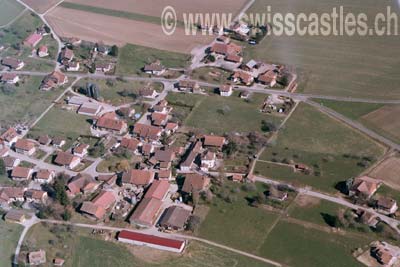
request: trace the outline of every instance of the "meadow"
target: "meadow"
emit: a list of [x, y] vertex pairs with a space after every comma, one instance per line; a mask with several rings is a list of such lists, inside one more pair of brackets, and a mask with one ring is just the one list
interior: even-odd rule
[[0, 222], [0, 237], [1, 235], [0, 244], [0, 256], [1, 258], [0, 263], [0, 267], [9, 267], [14, 255], [15, 249], [17, 245], [19, 237], [23, 229], [23, 227], [17, 224], [9, 223], [6, 222], [1, 219]]
[[0, 27], [9, 23], [24, 10], [24, 7], [17, 2], [18, 1], [8, 0], [0, 0]]
[[[296, 184], [309, 185], [317, 189], [330, 192], [334, 192], [336, 186], [339, 182], [358, 175], [368, 166], [369, 166], [385, 153], [385, 148], [360, 133], [355, 131], [311, 107], [306, 104], [300, 104], [279, 133], [277, 139], [272, 142], [270, 146], [264, 151], [256, 165], [255, 173], [274, 179], [286, 181]], [[291, 168], [275, 164], [275, 162], [288, 164], [301, 163], [305, 164], [313, 171], [309, 174], [298, 172], [294, 172]]]
[[[353, 96], [376, 99], [400, 99], [400, 92], [396, 88], [400, 81], [399, 68], [400, 51], [398, 49], [398, 38], [392, 34], [391, 36], [336, 36], [332, 35], [326, 36], [295, 35], [291, 36], [267, 36], [259, 45], [245, 47], [245, 59], [255, 59], [284, 64], [294, 67], [298, 71], [300, 84], [298, 90], [304, 93], [346, 96]], [[323, 0], [316, 2], [312, 0], [257, 0], [247, 13], [254, 13], [267, 12], [267, 7], [271, 5], [271, 13], [292, 13], [297, 14], [301, 12], [308, 14], [312, 12], [318, 14], [331, 13], [333, 8], [343, 6], [346, 12], [357, 14], [363, 12], [369, 17], [368, 25], [372, 26], [376, 14], [382, 12], [386, 14], [386, 6], [391, 6], [392, 12], [399, 13], [399, 8], [396, 0], [377, 2], [373, 0]]]

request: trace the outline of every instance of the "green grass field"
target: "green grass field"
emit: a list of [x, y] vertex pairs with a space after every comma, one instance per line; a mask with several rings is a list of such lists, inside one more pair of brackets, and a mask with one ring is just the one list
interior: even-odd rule
[[30, 122], [42, 113], [51, 103], [54, 100], [59, 96], [63, 89], [58, 89], [47, 92], [40, 91], [39, 88], [42, 78], [43, 77], [31, 76], [20, 76], [21, 81], [18, 87], [13, 87], [11, 91], [0, 90], [0, 124], [9, 125], [19, 122], [23, 122], [25, 123]]
[[349, 102], [344, 102], [328, 100], [315, 100], [318, 102], [333, 110], [346, 116], [347, 117], [359, 122], [377, 133], [395, 142], [400, 143], [400, 124], [398, 124], [396, 118], [400, 111], [400, 105], [389, 105], [369, 103]]
[[170, 93], [166, 100], [172, 103], [176, 103], [177, 109], [173, 111], [180, 114], [179, 117], [184, 121], [184, 125], [190, 127], [199, 128], [209, 133], [221, 134], [234, 131], [239, 132], [261, 131], [261, 123], [264, 119], [278, 125], [283, 117], [261, 113], [259, 110], [266, 96], [262, 94], [253, 94], [250, 101], [246, 101], [238, 97], [237, 91], [230, 97], [222, 97], [213, 93], [209, 96], [199, 96], [174, 93]]
[[[74, 111], [69, 111], [61, 109], [59, 106], [54, 106], [29, 132], [29, 136], [34, 138], [46, 134], [52, 137], [56, 136], [61, 137], [67, 138], [67, 143], [71, 143], [75, 140], [81, 135], [90, 135], [90, 123], [88, 117], [78, 114]], [[68, 147], [68, 144], [64, 146], [64, 147]]]
[[277, 139], [264, 151], [259, 160], [275, 162], [304, 163], [314, 170], [313, 174], [308, 175], [300, 173], [294, 173], [290, 168], [266, 162], [259, 161], [256, 166], [255, 172], [262, 175], [275, 179], [287, 181], [298, 184], [309, 185], [317, 189], [331, 192], [335, 192], [335, 185], [339, 182], [355, 176], [362, 172], [365, 168], [365, 164], [370, 165], [384, 153], [384, 148], [361, 134], [321, 113], [312, 107], [301, 103], [289, 119], [284, 127], [280, 132]]
[[[342, 36], [297, 36], [276, 36], [266, 37], [259, 45], [247, 47], [244, 54], [246, 60], [251, 58], [295, 66], [299, 75], [299, 90], [308, 93], [348, 96], [356, 96], [370, 98], [400, 99], [400, 93], [396, 85], [400, 82], [399, 69], [400, 64], [398, 60], [400, 52], [397, 48], [399, 44], [398, 37], [393, 35], [381, 37], [376, 36], [362, 37], [354, 36], [350, 37]], [[332, 8], [343, 6], [346, 13], [351, 12], [355, 14], [364, 13], [369, 17], [368, 25], [373, 26], [374, 19], [377, 13], [386, 13], [386, 6], [391, 6], [393, 12], [398, 13], [399, 9], [396, 0], [377, 2], [373, 0], [323, 0], [316, 2], [312, 0], [273, 0], [269, 1], [263, 0], [257, 0], [247, 13], [254, 13], [267, 12], [267, 7], [271, 6], [271, 14], [280, 13], [285, 14], [290, 12], [296, 14], [300, 12], [321, 14], [326, 13], [332, 13]]]
[[10, 22], [24, 10], [24, 7], [17, 2], [18, 1], [8, 0], [0, 0], [0, 26], [6, 25]]
[[[226, 267], [230, 266], [245, 267], [249, 266], [260, 267], [270, 267], [270, 265], [228, 251], [213, 247], [197, 242], [190, 242], [183, 255], [179, 255], [172, 253], [161, 252], [156, 250], [149, 249], [127, 245], [123, 245], [114, 241], [104, 241], [89, 235], [87, 230], [76, 228], [71, 232], [66, 231], [66, 227], [58, 227], [58, 232], [50, 232], [49, 227], [38, 224], [34, 226], [28, 233], [25, 243], [33, 249], [38, 248], [46, 249], [46, 252], [48, 261], [56, 256], [66, 259], [65, 267], [93, 266], [104, 267], [112, 265], [120, 266], [143, 267], [155, 267], [160, 266], [171, 267], [175, 266], [190, 267]], [[141, 254], [141, 258], [137, 257], [135, 253]]]
[[223, 84], [229, 82], [229, 77], [231, 76], [231, 72], [222, 69], [211, 67], [200, 67], [202, 68], [195, 69], [192, 71], [191, 76], [192, 79], [199, 80], [211, 83]]
[[367, 245], [371, 240], [367, 238], [350, 238], [340, 235], [331, 233], [327, 233], [313, 229], [306, 228], [299, 225], [281, 221], [277, 224], [259, 250], [259, 255], [270, 258], [293, 267], [301, 266], [316, 267], [320, 266], [333, 267], [339, 266], [344, 267], [364, 266], [351, 255], [353, 250], [361, 246]]
[[86, 78], [80, 81], [75, 85], [84, 88], [88, 82], [93, 83], [98, 85], [100, 89], [100, 96], [104, 98], [104, 101], [109, 103], [115, 106], [123, 105], [123, 104], [136, 102], [139, 97], [139, 90], [146, 87], [150, 87], [154, 89], [159, 92], [161, 92], [164, 86], [160, 83], [151, 83], [140, 81], [128, 81], [112, 80], [108, 81], [104, 79], [92, 79]]
[[11, 262], [18, 242], [19, 237], [23, 229], [23, 227], [17, 224], [8, 223], [0, 219], [0, 256], [1, 258], [0, 263], [0, 267], [7, 267], [11, 266]]
[[182, 68], [186, 67], [189, 62], [191, 57], [190, 55], [167, 51], [151, 48], [130, 44], [128, 44], [121, 48], [119, 51], [118, 63], [116, 72], [120, 75], [146, 75], [141, 70], [144, 66], [144, 65], [155, 61], [156, 60], [160, 60], [163, 65], [168, 68]]

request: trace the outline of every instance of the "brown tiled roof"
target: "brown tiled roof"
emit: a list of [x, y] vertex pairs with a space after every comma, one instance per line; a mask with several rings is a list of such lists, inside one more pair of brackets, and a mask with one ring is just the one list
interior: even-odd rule
[[0, 139], [7, 141], [11, 141], [13, 139], [18, 136], [18, 135], [15, 129], [14, 128], [10, 128], [0, 136]]
[[154, 224], [155, 220], [160, 209], [162, 205], [162, 201], [158, 199], [152, 198], [144, 198], [139, 204], [132, 215], [129, 220], [132, 223], [137, 223], [150, 226]]
[[131, 138], [122, 138], [121, 143], [121, 147], [126, 148], [130, 150], [134, 151], [138, 148], [141, 143], [139, 140]]
[[72, 154], [65, 152], [59, 151], [57, 154], [56, 158], [55, 158], [54, 162], [59, 165], [70, 165], [74, 160], [78, 158]]
[[80, 154], [82, 153], [89, 148], [89, 145], [85, 144], [81, 143], [83, 144], [80, 144], [76, 147], [74, 149], [74, 153], [78, 153]]
[[204, 141], [203, 142], [204, 146], [221, 147], [223, 146], [225, 142], [225, 138], [220, 136], [209, 135], [205, 135], [204, 137]]
[[174, 160], [175, 158], [175, 154], [173, 150], [171, 149], [164, 149], [166, 150], [157, 149], [154, 156], [157, 161], [164, 162], [170, 162]]
[[126, 128], [126, 124], [124, 121], [115, 119], [112, 119], [106, 116], [103, 116], [99, 118], [96, 124], [97, 127], [113, 130], [117, 131], [121, 131], [125, 126]]
[[36, 178], [39, 179], [45, 180], [49, 179], [51, 175], [53, 172], [49, 170], [46, 169], [43, 169], [39, 170], [36, 174]]
[[15, 148], [18, 149], [25, 150], [23, 151], [28, 151], [35, 147], [35, 144], [31, 141], [24, 139], [19, 139], [15, 144]]
[[210, 178], [201, 175], [196, 173], [189, 173], [191, 174], [186, 174], [184, 182], [182, 189], [183, 192], [190, 193], [194, 191], [201, 191], [205, 189], [209, 184], [210, 182]]
[[9, 57], [7, 57], [2, 59], [2, 64], [6, 66], [8, 66], [14, 69], [18, 68], [19, 64], [23, 62], [21, 60]]
[[276, 81], [277, 75], [273, 70], [270, 70], [268, 71], [263, 74], [262, 74], [258, 77], [258, 81], [266, 83], [270, 83], [274, 81], [275, 79]]
[[157, 140], [159, 136], [159, 135], [162, 131], [162, 128], [155, 126], [138, 123], [136, 123], [134, 127], [134, 128], [133, 132], [143, 138], [148, 138], [152, 140]]
[[157, 126], [159, 126], [166, 123], [166, 121], [168, 117], [168, 115], [163, 113], [155, 112], [154, 111], [151, 115], [151, 119], [153, 124]]
[[30, 189], [26, 191], [25, 192], [25, 197], [37, 200], [41, 200], [46, 193], [47, 192], [40, 190]]
[[181, 207], [176, 206], [172, 206], [167, 209], [166, 210], [161, 218], [160, 223], [161, 226], [166, 227], [170, 227], [178, 229], [183, 229], [186, 223], [190, 216], [191, 212]]
[[28, 178], [30, 173], [31, 173], [32, 169], [24, 167], [16, 166], [18, 167], [14, 167], [13, 171], [12, 169], [11, 177], [22, 178], [28, 179], [26, 178]]
[[154, 177], [154, 172], [149, 170], [140, 170], [134, 169], [124, 173], [122, 177], [122, 182], [125, 183], [133, 184], [139, 186], [144, 186], [150, 184]]
[[79, 174], [73, 178], [68, 182], [67, 186], [69, 190], [72, 194], [76, 194], [82, 191], [88, 191], [94, 189], [97, 185], [97, 183], [91, 176], [87, 175]]
[[144, 198], [155, 198], [161, 200], [162, 200], [169, 189], [169, 182], [165, 180], [157, 180], [153, 182], [148, 190], [145, 195]]

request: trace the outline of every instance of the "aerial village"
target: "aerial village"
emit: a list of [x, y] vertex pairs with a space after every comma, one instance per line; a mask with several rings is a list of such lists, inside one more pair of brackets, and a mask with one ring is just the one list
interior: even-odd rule
[[[63, 107], [91, 120], [90, 135], [97, 140], [94, 144], [89, 137], [71, 141], [65, 136], [44, 135], [29, 139], [29, 126], [16, 126], [6, 129], [1, 133], [0, 156], [4, 162], [8, 177], [14, 182], [14, 186], [4, 186], [0, 188], [0, 204], [5, 213], [4, 220], [24, 224], [32, 219], [21, 210], [27, 210], [39, 218], [60, 219], [67, 221], [79, 213], [79, 218], [103, 225], [116, 226], [130, 224], [133, 231], [123, 230], [118, 233], [117, 240], [129, 244], [149, 246], [158, 249], [179, 253], [184, 251], [186, 242], [178, 238], [169, 238], [168, 233], [190, 231], [192, 225], [198, 223], [193, 213], [198, 198], [208, 198], [212, 193], [210, 187], [217, 183], [222, 173], [233, 182], [246, 184], [255, 182], [254, 174], [249, 174], [250, 168], [235, 172], [226, 173], [222, 169], [225, 149], [230, 146], [227, 136], [208, 134], [192, 134], [187, 142], [179, 146], [173, 146], [182, 123], [173, 119], [173, 108], [166, 99], [167, 91], [185, 94], [208, 94], [211, 89], [223, 97], [231, 97], [235, 91], [240, 91], [239, 97], [244, 101], [251, 99], [252, 91], [283, 87], [283, 92], [295, 92], [297, 75], [290, 67], [253, 60], [243, 62], [242, 42], [257, 46], [257, 40], [248, 37], [250, 30], [246, 25], [236, 24], [228, 30], [215, 27], [199, 26], [203, 31], [212, 31], [216, 36], [215, 40], [193, 60], [193, 68], [208, 66], [223, 69], [230, 72], [230, 80], [216, 88], [183, 75], [161, 93], [150, 86], [140, 88], [139, 93], [147, 108], [140, 113], [127, 106], [119, 107], [100, 101], [101, 89], [95, 84], [87, 84], [84, 95], [77, 90], [70, 90], [58, 101]], [[71, 84], [69, 78], [84, 75], [116, 79], [114, 72], [118, 47], [86, 42], [75, 38], [63, 38], [63, 45], [58, 57], [58, 67], [44, 78], [38, 90], [49, 91]], [[353, 216], [366, 225], [374, 227], [381, 221], [380, 214], [390, 216], [396, 213], [398, 208], [396, 201], [390, 198], [374, 199], [374, 194], [381, 185], [381, 181], [365, 176], [361, 176], [348, 181], [345, 196], [356, 203], [361, 203], [366, 208], [354, 210]], [[369, 251], [360, 252], [364, 259], [372, 257], [382, 266], [397, 266], [400, 255], [400, 248], [384, 242], [373, 242]], [[291, 97], [267, 95], [258, 112], [288, 114], [295, 104]], [[12, 71], [1, 74], [1, 83], [17, 84], [21, 79], [16, 71], [23, 71], [26, 66], [22, 60], [6, 56], [0, 63]], [[37, 46], [43, 37], [51, 33], [44, 25], [24, 40], [23, 45], [32, 48], [32, 56], [46, 58], [49, 54], [47, 46]], [[97, 165], [108, 155], [122, 155], [126, 158], [138, 158], [134, 167], [121, 161], [115, 172], [97, 172]], [[143, 66], [143, 73], [151, 77], [169, 77], [173, 72], [157, 60]], [[46, 250], [30, 251], [26, 261], [31, 265], [39, 265], [51, 260], [55, 266], [62, 266], [66, 258], [46, 259]], [[269, 192], [268, 198], [278, 202], [285, 202], [292, 189], [277, 186]], [[75, 56], [74, 51], [83, 44], [89, 49], [89, 57], [83, 60]], [[312, 168], [299, 162], [292, 164], [296, 171], [302, 173], [312, 172]], [[72, 208], [64, 209], [58, 205], [59, 201], [73, 203]], [[140, 233], [135, 229], [146, 229]]]

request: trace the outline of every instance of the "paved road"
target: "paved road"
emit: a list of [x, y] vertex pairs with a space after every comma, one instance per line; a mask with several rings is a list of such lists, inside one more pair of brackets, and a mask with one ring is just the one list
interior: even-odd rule
[[371, 208], [367, 208], [363, 206], [353, 204], [344, 199], [337, 197], [332, 196], [322, 193], [310, 190], [311, 189], [295, 187], [291, 185], [286, 183], [259, 176], [255, 176], [256, 181], [268, 184], [276, 185], [280, 185], [284, 184], [290, 187], [296, 191], [300, 194], [309, 196], [321, 199], [341, 205], [355, 210], [359, 209], [367, 211], [373, 214], [378, 217], [383, 221], [393, 228], [396, 232], [400, 234], [400, 230], [398, 229], [398, 225], [400, 225], [400, 221], [380, 213]]

